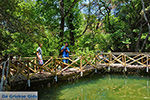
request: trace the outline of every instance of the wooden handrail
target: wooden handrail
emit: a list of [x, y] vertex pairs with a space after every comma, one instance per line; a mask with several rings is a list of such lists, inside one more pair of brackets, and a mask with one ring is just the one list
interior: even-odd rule
[[[10, 67], [10, 73], [13, 73], [10, 77], [13, 81], [17, 75], [21, 74], [29, 80], [31, 77], [41, 70], [45, 70], [43, 71], [53, 74], [51, 75], [56, 75], [60, 74], [70, 67], [78, 70], [83, 73], [87, 65], [90, 65], [90, 67], [96, 69], [97, 67], [97, 65], [103, 65], [111, 67], [112, 66], [116, 64], [117, 65], [121, 65], [122, 67], [126, 67], [130, 66], [139, 65], [139, 67], [143, 66], [144, 67], [150, 67], [149, 62], [150, 64], [150, 53], [148, 52], [143, 53], [133, 52], [109, 52], [111, 53], [105, 52], [101, 52], [103, 53], [97, 53], [89, 55], [81, 55], [79, 56], [73, 55], [70, 57], [63, 58], [57, 57], [47, 56], [43, 57], [45, 62], [42, 66], [39, 65], [36, 57], [23, 57], [19, 60], [10, 60], [9, 69]], [[71, 63], [66, 64], [66, 63], [63, 62], [63, 59], [68, 59]], [[61, 69], [59, 69], [59, 66], [61, 66]], [[15, 71], [17, 73], [14, 73]], [[72, 59], [73, 58], [75, 59]]]

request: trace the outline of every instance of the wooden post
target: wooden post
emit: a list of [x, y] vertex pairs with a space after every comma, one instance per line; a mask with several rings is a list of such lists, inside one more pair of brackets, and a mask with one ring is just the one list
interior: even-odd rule
[[7, 75], [8, 79], [7, 77], [7, 83], [10, 83], [10, 76], [11, 74], [10, 69], [10, 65], [11, 61], [10, 60], [12, 59], [9, 59], [8, 64], [8, 77]]
[[108, 64], [109, 62], [108, 67], [108, 72], [110, 72], [110, 66], [111, 62], [110, 61], [111, 57], [111, 53], [109, 53], [109, 60]]
[[28, 87], [30, 87], [30, 73], [29, 66], [29, 62], [27, 62], [27, 67], [28, 65], [27, 69], [28, 67], [27, 72], [27, 79]]
[[37, 70], [37, 68], [36, 63], [37, 65], [36, 61], [37, 63], [37, 58], [35, 56], [34, 61], [34, 65], [35, 63], [34, 68], [35, 73]]
[[127, 71], [126, 64], [126, 55], [124, 55], [124, 64], [125, 70], [124, 68], [125, 72]]
[[110, 61], [108, 62], [112, 63], [112, 53], [110, 53]]
[[57, 67], [56, 62], [56, 58], [54, 58], [54, 65], [55, 69], [54, 67], [55, 74], [54, 72], [55, 76], [54, 78], [56, 82], [58, 81], [57, 74]]
[[148, 63], [149, 58], [147, 54], [147, 60], [146, 67], [147, 65], [146, 70], [147, 74], [149, 72]]
[[122, 63], [123, 61], [122, 65], [124, 66], [124, 54], [122, 54]]
[[[97, 66], [97, 55], [95, 53], [95, 66]], [[95, 73], [97, 73], [97, 68], [95, 68]]]
[[[143, 63], [143, 58], [141, 59], [142, 61], [142, 65]], [[143, 54], [142, 56], [144, 56]]]
[[81, 55], [80, 61], [80, 65], [81, 77], [83, 76], [82, 64], [82, 57]]
[[3, 89], [4, 79], [5, 81], [4, 76], [5, 78], [5, 72], [6, 60], [3, 65], [2, 72], [2, 74], [0, 86], [0, 91], [4, 90]]
[[97, 55], [95, 53], [95, 66], [97, 66]]
[[6, 70], [6, 76], [5, 87], [9, 81], [9, 75], [8, 77], [9, 71], [9, 62], [10, 62], [9, 58], [8, 58]]

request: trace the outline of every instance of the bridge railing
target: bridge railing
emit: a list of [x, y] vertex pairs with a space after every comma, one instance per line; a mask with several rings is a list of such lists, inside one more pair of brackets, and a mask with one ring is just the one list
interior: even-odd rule
[[[24, 79], [29, 81], [32, 77], [33, 76], [38, 73], [42, 70], [42, 71], [46, 72], [55, 76], [59, 75], [68, 70], [72, 71], [74, 70], [82, 73], [80, 74], [83, 75], [84, 70], [87, 68], [92, 68], [97, 69], [97, 68], [99, 65], [106, 66], [110, 68], [113, 66], [120, 66], [125, 68], [126, 70], [126, 67], [130, 67], [134, 66], [139, 67], [145, 67], [147, 72], [148, 72], [150, 65], [150, 54], [148, 53], [133, 53], [129, 52], [123, 53], [113, 52], [111, 53], [100, 53], [85, 55], [77, 55], [79, 56], [74, 55], [70, 57], [66, 58], [61, 58], [49, 56], [45, 57], [43, 57], [45, 63], [41, 66], [39, 66], [38, 61], [36, 57], [24, 57], [18, 60], [9, 60], [9, 74], [8, 72], [9, 81], [18, 80], [21, 78], [19, 77], [24, 77]], [[62, 60], [64, 59], [68, 59], [69, 61], [69, 63], [64, 63]]]
[[[84, 55], [76, 56], [75, 55], [70, 58], [64, 58], [50, 57], [44, 57], [44, 59], [45, 63], [41, 66], [38, 65], [38, 61], [37, 61], [36, 57], [28, 58], [22, 58], [22, 61], [15, 61], [20, 65], [25, 67], [19, 70], [19, 72], [27, 72], [23, 70], [28, 70], [33, 73], [32, 74], [28, 76], [31, 76], [35, 74], [41, 70], [43, 70], [46, 72], [48, 72], [54, 74], [60, 74], [65, 71], [69, 68], [73, 68], [79, 70], [77, 71], [82, 71], [87, 65], [91, 65], [89, 66], [96, 68], [99, 63], [99, 65], [102, 64], [107, 66], [111, 66], [110, 67], [116, 64], [120, 65], [121, 66], [126, 67], [134, 65], [137, 65], [141, 67], [149, 67], [150, 57], [149, 53], [117, 53], [114, 52], [110, 53], [100, 53], [88, 55]], [[14, 66], [12, 67], [18, 70], [20, 67], [15, 65], [11, 63], [10, 65]], [[68, 59], [70, 63], [63, 63], [62, 60], [64, 59]], [[25, 73], [24, 76], [26, 75]], [[26, 77], [28, 77], [27, 75]]]
[[147, 53], [138, 53], [140, 54], [135, 53], [131, 54], [133, 53], [105, 53], [107, 56], [107, 60], [108, 60], [110, 65], [113, 64], [121, 64], [123, 66], [127, 66], [136, 65], [144, 67], [149, 66], [150, 66], [149, 64], [150, 62], [150, 55]]

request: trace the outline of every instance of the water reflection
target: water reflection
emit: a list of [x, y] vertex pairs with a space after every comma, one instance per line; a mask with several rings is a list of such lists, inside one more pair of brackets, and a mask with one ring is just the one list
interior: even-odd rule
[[129, 100], [133, 99], [138, 100], [150, 100], [150, 96], [149, 89], [150, 91], [149, 82], [149, 77], [131, 76], [112, 75], [106, 75], [106, 76], [98, 78], [96, 77], [98, 76], [87, 79], [84, 79], [76, 82], [72, 84], [73, 83], [62, 85], [56, 88], [41, 89], [39, 92], [40, 100], [120, 100]]

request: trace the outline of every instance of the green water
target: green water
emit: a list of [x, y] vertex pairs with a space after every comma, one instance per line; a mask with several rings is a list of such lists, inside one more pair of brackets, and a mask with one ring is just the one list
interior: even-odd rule
[[114, 75], [106, 75], [104, 76], [100, 76], [102, 77], [96, 76], [92, 77], [76, 81], [73, 83], [69, 83], [57, 86], [52, 86], [54, 87], [41, 89], [39, 91], [39, 100], [150, 100], [150, 78], [146, 77], [134, 76]]

